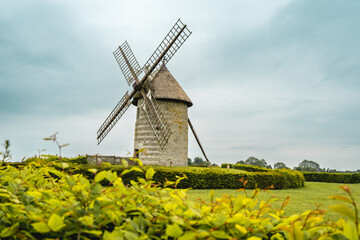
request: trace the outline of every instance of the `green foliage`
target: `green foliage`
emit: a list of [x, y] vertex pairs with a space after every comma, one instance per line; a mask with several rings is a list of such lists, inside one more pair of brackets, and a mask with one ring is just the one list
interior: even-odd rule
[[321, 182], [341, 183], [360, 183], [360, 173], [338, 173], [318, 172], [303, 172], [306, 181]]
[[299, 171], [310, 172], [319, 172], [323, 169], [321, 169], [319, 164], [313, 161], [309, 160], [304, 160], [300, 163], [299, 163], [298, 167], [295, 167], [294, 169]]
[[249, 157], [248, 159], [244, 161], [242, 160], [238, 161], [237, 164], [241, 164], [248, 165], [256, 166], [265, 168], [272, 169], [271, 165], [268, 165], [266, 161], [264, 159], [260, 159], [260, 161], [258, 158], [254, 157]]
[[289, 169], [285, 164], [281, 162], [278, 162], [274, 164], [274, 169]]
[[[247, 172], [230, 169], [194, 167], [163, 167], [157, 166], [153, 180], [164, 187], [167, 181], [176, 181], [178, 176], [186, 175], [186, 179], [182, 180], [177, 187], [180, 188], [207, 189], [238, 189], [244, 187], [248, 189], [261, 188], [273, 188], [277, 189], [296, 188], [304, 186], [304, 177], [300, 172], [291, 170], [285, 171], [276, 170], [269, 172]], [[124, 171], [124, 167], [117, 165], [103, 165], [97, 166], [85, 165], [81, 166], [74, 166], [70, 171], [77, 174], [82, 174], [92, 180], [92, 176], [88, 171], [89, 168], [98, 168], [99, 170], [114, 171], [120, 174]], [[123, 177], [123, 182], [128, 185], [132, 181], [136, 181], [138, 177], [142, 177], [140, 171], [136, 171]], [[247, 181], [246, 187], [239, 179], [243, 179]], [[148, 169], [150, 167], [144, 167], [144, 169]]]
[[[164, 239], [277, 239], [317, 239], [321, 238], [346, 239], [357, 239], [359, 235], [357, 222], [341, 220], [333, 223], [324, 221], [322, 211], [308, 211], [288, 217], [283, 216], [285, 201], [280, 209], [271, 209], [271, 204], [276, 200], [272, 197], [265, 201], [257, 201], [258, 190], [254, 190], [252, 194], [240, 194], [236, 197], [228, 196], [214, 199], [213, 194], [209, 203], [201, 201], [196, 202], [188, 200], [186, 190], [168, 188], [184, 181], [184, 177], [178, 177], [174, 182], [169, 181], [165, 183], [166, 187], [157, 186], [155, 181], [151, 179], [156, 177], [157, 172], [152, 168], [137, 167], [125, 168], [120, 175], [112, 170], [89, 169], [88, 173], [95, 176], [90, 180], [82, 174], [69, 174], [58, 170], [50, 163], [45, 167], [36, 162], [32, 162], [22, 168], [15, 168], [8, 164], [0, 168], [1, 173], [0, 182], [0, 238], [5, 239]], [[141, 177], [136, 181], [130, 181], [129, 185], [124, 184], [124, 176], [136, 173]], [[334, 199], [351, 203], [355, 206], [349, 189], [344, 187], [344, 191], [350, 195], [347, 199], [333, 196]], [[346, 215], [348, 211], [335, 206], [336, 211]], [[357, 211], [349, 209], [352, 215], [357, 219]], [[105, 188], [101, 183], [105, 180], [109, 183]]]
[[228, 164], [230, 168], [237, 169], [250, 172], [268, 172], [272, 170], [267, 168], [256, 166], [244, 164], [229, 164], [225, 163], [220, 166], [223, 168], [227, 168]]
[[188, 166], [192, 165], [190, 166], [203, 167], [208, 167], [209, 165], [210, 164], [206, 161], [205, 161], [200, 157], [195, 157], [193, 162], [190, 157], [189, 159], [188, 157]]
[[[250, 165], [240, 164], [222, 164], [221, 167], [226, 169], [228, 165], [231, 169], [237, 169], [249, 172], [248, 174], [253, 174], [253, 176], [257, 175], [261, 178], [256, 178], [256, 180], [261, 182], [266, 181], [264, 176], [273, 176], [273, 185], [275, 189], [279, 189], [294, 188], [303, 187], [304, 185], [305, 179], [302, 173], [300, 172], [288, 169], [273, 169], [275, 170]], [[254, 179], [250, 177], [244, 179]]]
[[[60, 160], [58, 156], [50, 155], [41, 155], [41, 157], [38, 157], [36, 156], [28, 158], [24, 161], [25, 163], [36, 162], [44, 164], [49, 163], [54, 161], [56, 162], [60, 162]], [[70, 158], [62, 157], [61, 160], [66, 163], [75, 164], [87, 164], [87, 157], [85, 156], [77, 156], [79, 157]]]

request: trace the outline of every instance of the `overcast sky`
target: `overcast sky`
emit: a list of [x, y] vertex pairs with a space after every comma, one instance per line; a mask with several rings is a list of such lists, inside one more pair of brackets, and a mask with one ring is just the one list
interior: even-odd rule
[[[176, 1], [160, 0], [125, 1], [15, 0], [0, 0], [0, 143], [9, 138], [14, 160], [19, 161], [25, 156], [29, 157], [37, 153], [38, 149], [46, 149], [47, 154], [57, 154], [56, 145], [41, 139], [58, 131], [59, 143], [71, 143], [63, 151], [64, 156], [75, 156], [79, 154], [125, 155], [133, 149], [135, 118], [135, 106], [131, 107], [98, 147], [96, 140], [96, 131], [125, 92], [129, 89], [112, 53], [123, 41], [127, 40], [142, 66], [179, 17], [193, 33], [168, 64], [168, 68], [186, 92], [194, 104], [189, 110], [190, 117], [210, 160], [218, 164], [247, 159], [250, 155], [265, 160], [271, 165], [280, 161], [293, 168], [305, 159], [316, 161], [324, 168], [360, 170], [360, 0], [298, 0], [206, 1], [180, 0]], [[189, 157], [193, 158], [202, 155], [193, 137], [189, 132]]]

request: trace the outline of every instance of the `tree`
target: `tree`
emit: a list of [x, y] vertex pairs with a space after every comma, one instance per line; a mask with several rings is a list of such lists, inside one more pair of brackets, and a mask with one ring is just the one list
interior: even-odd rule
[[246, 164], [245, 161], [241, 160], [239, 161], [237, 161], [236, 164]]
[[245, 162], [245, 164], [250, 165], [262, 167], [272, 169], [271, 165], [268, 165], [266, 161], [263, 159], [260, 160], [254, 157], [249, 157]]
[[245, 162], [245, 164], [250, 165], [262, 167], [262, 164], [260, 160], [255, 157], [252, 157], [252, 156], [248, 158]]
[[274, 169], [288, 169], [288, 168], [285, 164], [281, 162], [278, 162], [274, 164]]
[[299, 164], [297, 168], [295, 169], [297, 170], [311, 172], [321, 172], [321, 169], [319, 164], [313, 161], [309, 160], [305, 160], [307, 159], [304, 160], [300, 163]]
[[192, 159], [190, 158], [188, 158], [188, 166], [192, 165]]
[[195, 157], [194, 160], [193, 164], [196, 165], [206, 165], [207, 163], [200, 157]]

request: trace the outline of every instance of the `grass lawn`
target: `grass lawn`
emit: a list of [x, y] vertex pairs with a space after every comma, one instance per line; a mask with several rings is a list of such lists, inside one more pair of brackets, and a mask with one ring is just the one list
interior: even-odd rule
[[[285, 210], [285, 215], [289, 216], [293, 214], [300, 214], [307, 210], [312, 210], [316, 209], [316, 204], [321, 204], [320, 209], [329, 210], [328, 206], [339, 204], [340, 202], [327, 198], [331, 195], [345, 195], [345, 192], [338, 186], [345, 185], [345, 184], [315, 182], [305, 182], [305, 187], [296, 189], [276, 190], [261, 191], [257, 198], [259, 201], [266, 200], [273, 195], [280, 199], [272, 204], [274, 208], [279, 208], [284, 199], [288, 196], [290, 197], [289, 203]], [[201, 199], [207, 202], [210, 202], [210, 190], [188, 190], [188, 198], [192, 200]], [[244, 192], [231, 189], [219, 189], [215, 191], [215, 197], [220, 197], [225, 194], [235, 196], [238, 194], [244, 194]], [[360, 184], [347, 184], [350, 188], [357, 202], [358, 207], [360, 207]], [[328, 218], [333, 221], [339, 219], [340, 215], [333, 213], [331, 210], [326, 212], [325, 219]], [[247, 190], [249, 196], [253, 190]]]

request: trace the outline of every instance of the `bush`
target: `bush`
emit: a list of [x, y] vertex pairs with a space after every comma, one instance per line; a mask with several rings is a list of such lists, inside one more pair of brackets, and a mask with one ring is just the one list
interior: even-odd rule
[[[186, 179], [182, 180], [177, 187], [180, 188], [207, 189], [238, 189], [244, 187], [248, 189], [273, 187], [277, 189], [296, 188], [304, 186], [304, 178], [301, 172], [289, 170], [276, 170], [269, 172], [244, 172], [231, 169], [211, 168], [185, 167], [159, 167], [153, 167], [156, 171], [153, 180], [163, 186], [166, 181], [175, 181], [180, 176], [186, 175]], [[74, 174], [82, 174], [92, 180], [92, 176], [87, 169], [93, 168], [97, 168], [100, 170], [111, 170], [120, 174], [125, 170], [124, 166], [114, 165], [102, 165], [98, 166], [84, 165], [74, 165], [72, 170]], [[141, 176], [141, 173], [136, 171], [123, 177], [123, 182], [127, 184]], [[246, 180], [247, 182], [246, 186], [244, 186], [240, 179]], [[144, 167], [144, 169], [148, 169], [150, 167]]]
[[[250, 239], [254, 240], [267, 239], [357, 239], [359, 235], [357, 227], [357, 220], [346, 221], [342, 219], [333, 223], [323, 220], [322, 211], [308, 211], [288, 217], [283, 216], [283, 209], [276, 209], [270, 208], [274, 198], [258, 203], [256, 199], [259, 190], [255, 190], [250, 198], [245, 194], [214, 199], [213, 192], [210, 196], [211, 201], [207, 203], [203, 201], [194, 202], [187, 199], [185, 190], [158, 187], [152, 179], [156, 173], [152, 167], [147, 168], [135, 167], [123, 169], [120, 176], [114, 171], [100, 171], [96, 169], [88, 169], [89, 173], [93, 175], [93, 180], [89, 180], [81, 174], [72, 175], [55, 169], [51, 165], [44, 167], [37, 163], [31, 163], [24, 167], [17, 169], [9, 165], [0, 168], [0, 239], [177, 239], [181, 240], [192, 239]], [[355, 204], [350, 191], [347, 187], [342, 187], [350, 196], [332, 196], [336, 199]], [[129, 186], [124, 185], [123, 178], [133, 173], [141, 174], [137, 182], [131, 180]], [[178, 178], [175, 183], [167, 182], [163, 185], [170, 186], [182, 183], [182, 179]], [[340, 204], [332, 209], [341, 213], [345, 213]], [[347, 208], [346, 213], [358, 218], [352, 209]], [[272, 181], [270, 173], [261, 173], [265, 177]], [[110, 184], [104, 188], [101, 183], [105, 179]], [[55, 174], [56, 180], [50, 176]], [[281, 171], [273, 173], [279, 175]], [[255, 174], [255, 178], [261, 177]]]
[[226, 163], [221, 165], [222, 168], [227, 168], [228, 165], [230, 166], [229, 167], [233, 169], [237, 169], [254, 173], [262, 173], [264, 172], [273, 174], [278, 173], [279, 173], [284, 176], [282, 177], [278, 177], [277, 181], [277, 184], [273, 184], [279, 186], [284, 186], [282, 188], [286, 189], [287, 188], [294, 188], [303, 187], [304, 185], [305, 180], [304, 176], [301, 172], [288, 169], [273, 169], [275, 170], [260, 167], [251, 165], [241, 164], [227, 164]]
[[[36, 157], [38, 156], [27, 158], [25, 161], [25, 163], [35, 162], [44, 163], [49, 163], [54, 161], [56, 162], [60, 162], [60, 161], [58, 156], [50, 155], [43, 155], [40, 157]], [[60, 159], [64, 162], [70, 163], [73, 164], [88, 164], [86, 156], [77, 156], [79, 157], [69, 158], [63, 157]]]
[[317, 172], [303, 172], [306, 181], [322, 182], [337, 183], [360, 183], [360, 173], [337, 173]]
[[226, 164], [226, 163], [221, 165], [222, 168], [227, 168], [228, 165], [229, 165], [230, 168], [242, 170], [250, 172], [268, 172], [273, 170], [271, 169], [266, 168], [250, 165], [242, 164]]

